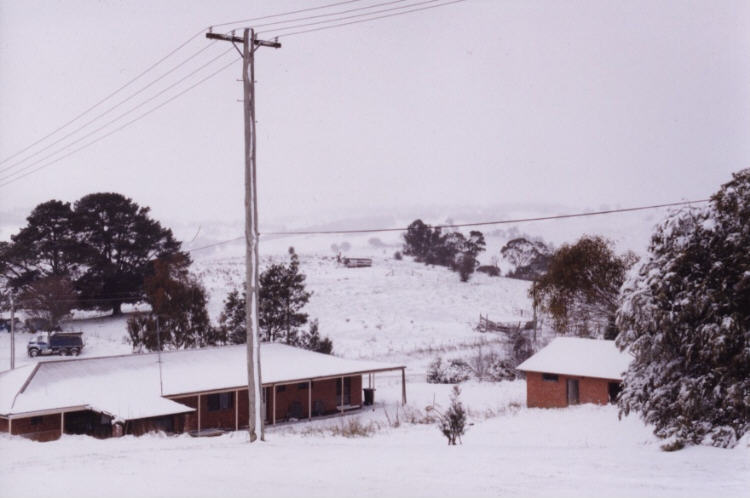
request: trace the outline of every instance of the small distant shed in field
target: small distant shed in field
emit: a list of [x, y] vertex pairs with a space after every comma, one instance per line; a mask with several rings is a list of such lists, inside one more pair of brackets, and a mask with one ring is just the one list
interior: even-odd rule
[[522, 363], [516, 368], [526, 373], [528, 407], [554, 408], [583, 403], [605, 404], [614, 401], [620, 390], [623, 374], [627, 369], [632, 358], [628, 353], [620, 351], [612, 341], [592, 339], [563, 337], [554, 339], [550, 344]]

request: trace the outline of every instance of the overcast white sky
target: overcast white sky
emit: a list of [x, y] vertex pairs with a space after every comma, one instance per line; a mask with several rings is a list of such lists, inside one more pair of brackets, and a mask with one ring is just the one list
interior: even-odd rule
[[[730, 178], [731, 172], [750, 165], [750, 4], [746, 1], [539, 1], [469, 0], [462, 3], [380, 21], [286, 38], [281, 50], [261, 49], [257, 57], [259, 195], [262, 220], [368, 215], [410, 206], [495, 204], [509, 202], [562, 204], [570, 207], [626, 206], [706, 197]], [[0, 0], [0, 158], [5, 158], [70, 119], [154, 62], [204, 26], [334, 1], [60, 1]], [[37, 173], [0, 189], [0, 217], [26, 216], [35, 204], [53, 198], [73, 201], [91, 191], [118, 191], [153, 209], [157, 219], [185, 222], [241, 219], [243, 206], [243, 134], [239, 63], [120, 133]], [[210, 42], [199, 36], [161, 68], [162, 72]], [[215, 43], [177, 77], [230, 47], [224, 43]], [[175, 80], [171, 76], [109, 116], [113, 118]], [[92, 113], [91, 118], [120, 100], [116, 99]], [[143, 85], [162, 73], [156, 71], [141, 81]], [[385, 1], [365, 0], [347, 8]], [[56, 147], [15, 168], [51, 153]]]

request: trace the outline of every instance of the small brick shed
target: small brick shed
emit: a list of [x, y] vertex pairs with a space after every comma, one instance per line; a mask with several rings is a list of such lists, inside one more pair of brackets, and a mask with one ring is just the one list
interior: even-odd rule
[[[44, 361], [0, 373], [0, 431], [41, 441], [57, 439], [63, 434], [86, 434], [102, 438], [127, 434], [137, 435], [156, 430], [174, 433], [212, 429], [237, 430], [247, 427], [249, 418], [247, 380], [246, 345], [169, 352]], [[374, 388], [375, 373], [401, 370], [402, 402], [406, 400], [404, 366], [335, 357], [279, 344], [261, 344], [262, 393], [266, 423], [274, 425], [277, 421], [302, 420], [359, 409], [369, 400], [363, 394], [363, 375], [367, 379], [369, 388]]]
[[544, 348], [518, 366], [517, 369], [526, 373], [527, 395], [527, 407], [558, 408], [581, 403], [605, 404], [614, 400], [619, 392], [623, 374], [627, 368], [632, 358], [628, 353], [619, 351], [613, 341], [579, 338], [560, 337], [555, 339]]

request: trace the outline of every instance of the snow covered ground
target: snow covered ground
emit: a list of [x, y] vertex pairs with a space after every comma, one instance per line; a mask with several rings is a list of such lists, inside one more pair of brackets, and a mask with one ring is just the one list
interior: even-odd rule
[[[348, 257], [374, 257], [373, 268], [349, 269], [337, 264], [327, 241], [315, 240], [309, 245], [295, 243], [312, 297], [305, 311], [319, 320], [321, 333], [333, 338], [335, 353], [345, 357], [383, 360], [407, 365], [408, 406], [400, 409], [400, 376], [377, 375], [376, 407], [344, 418], [334, 417], [307, 424], [289, 424], [269, 428], [266, 443], [248, 446], [244, 432], [213, 438], [151, 436], [105, 440], [65, 435], [59, 442], [39, 443], [0, 435], [0, 496], [248, 496], [420, 496], [746, 496], [750, 485], [750, 437], [732, 451], [701, 446], [671, 453], [661, 451], [659, 442], [635, 416], [619, 420], [615, 407], [584, 406], [558, 410], [526, 409], [524, 381], [464, 384], [462, 398], [473, 422], [460, 447], [448, 447], [434, 424], [413, 423], [423, 419], [426, 406], [434, 402], [446, 407], [450, 386], [424, 383], [424, 369], [435, 356], [464, 356], [502, 346], [502, 336], [474, 331], [480, 312], [494, 320], [527, 321], [531, 314], [526, 282], [477, 274], [468, 284], [460, 283], [455, 272], [391, 258], [397, 247], [383, 238], [384, 248], [366, 240], [351, 246]], [[243, 283], [245, 261], [235, 253], [196, 259], [194, 270], [210, 292], [210, 314], [216, 320], [227, 292]], [[87, 344], [84, 357], [129, 353], [124, 318], [99, 317], [88, 314], [66, 324], [65, 329], [84, 331]], [[286, 250], [291, 241], [280, 239], [266, 246], [263, 263], [287, 261]], [[373, 431], [368, 437], [347, 438], [333, 433], [351, 426], [354, 422]], [[37, 360], [26, 357], [27, 333], [16, 336], [17, 365]], [[0, 360], [7, 369], [10, 354], [8, 333], [0, 333]]]
[[[523, 409], [523, 382], [466, 385], [462, 397], [468, 408], [484, 407], [471, 413], [474, 422], [458, 447], [450, 447], [434, 425], [407, 423], [402, 412], [398, 428], [387, 423], [384, 407], [394, 421], [398, 382], [378, 387], [377, 395], [381, 399], [374, 411], [353, 415], [362, 423], [380, 426], [368, 437], [332, 436], [325, 427], [346, 425], [339, 416], [313, 424], [286, 425], [268, 429], [265, 443], [248, 445], [244, 431], [215, 438], [167, 437], [157, 435], [104, 440], [69, 435], [56, 442], [40, 443], [0, 435], [0, 452], [5, 458], [0, 470], [0, 496], [98, 496], [309, 496], [313, 497], [350, 496], [686, 496], [724, 497], [745, 496], [750, 488], [750, 451], [746, 443], [733, 451], [700, 446], [672, 453], [663, 452], [650, 430], [633, 416], [618, 421], [615, 407], [586, 405], [562, 410]], [[412, 382], [409, 386], [410, 403], [407, 409], [420, 410], [434, 399], [445, 404], [449, 387]]]
[[[301, 271], [307, 275], [307, 289], [314, 293], [304, 311], [319, 320], [321, 333], [333, 339], [335, 353], [346, 357], [406, 361], [449, 351], [472, 349], [482, 343], [496, 343], [500, 338], [491, 334], [482, 334], [475, 330], [481, 312], [496, 321], [526, 322], [532, 318], [531, 304], [527, 294], [529, 282], [475, 274], [469, 283], [460, 283], [458, 275], [442, 267], [430, 267], [404, 259], [399, 261], [389, 256], [380, 256], [362, 251], [366, 257], [373, 257], [373, 266], [369, 268], [346, 268], [329, 255], [300, 255]], [[229, 289], [240, 287], [244, 280], [244, 258], [225, 258], [216, 260], [198, 260], [195, 264], [196, 272], [209, 290], [211, 315], [218, 320], [224, 298]], [[288, 257], [282, 254], [264, 258], [263, 266], [275, 262], [288, 262]]]

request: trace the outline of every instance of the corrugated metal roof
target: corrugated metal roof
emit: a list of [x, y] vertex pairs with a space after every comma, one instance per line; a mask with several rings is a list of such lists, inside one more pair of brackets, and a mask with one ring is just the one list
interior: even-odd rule
[[[247, 385], [246, 345], [166, 352], [159, 355], [154, 353], [40, 362], [35, 370], [32, 364], [12, 371], [0, 373], [0, 414], [9, 415], [59, 409], [74, 406], [86, 406], [124, 420], [128, 420], [191, 411], [188, 407], [167, 399], [162, 396], [232, 388]], [[312, 352], [280, 344], [262, 344], [261, 359], [263, 384], [268, 384], [402, 368], [404, 367], [368, 361], [350, 360]]]

